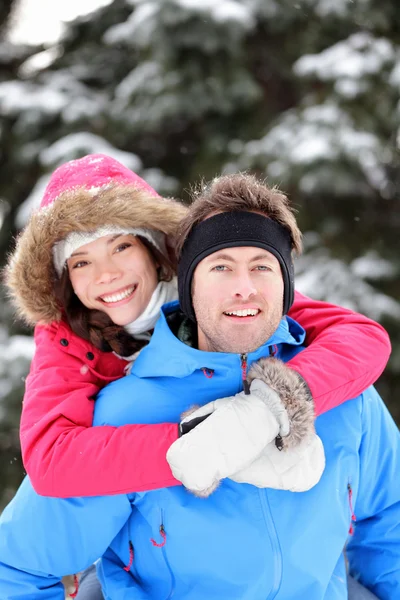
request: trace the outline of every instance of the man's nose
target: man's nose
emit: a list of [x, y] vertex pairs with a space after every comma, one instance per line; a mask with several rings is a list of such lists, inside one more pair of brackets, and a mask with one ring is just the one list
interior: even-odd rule
[[257, 290], [251, 277], [249, 273], [242, 273], [237, 276], [235, 280], [233, 288], [234, 296], [243, 300], [247, 300], [257, 294]]

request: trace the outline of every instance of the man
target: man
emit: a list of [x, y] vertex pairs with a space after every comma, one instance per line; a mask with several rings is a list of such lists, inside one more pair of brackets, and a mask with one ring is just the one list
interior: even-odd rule
[[[279, 476], [291, 471], [286, 448], [295, 429], [286, 429], [283, 413], [276, 409], [275, 434], [281, 433], [281, 452], [273, 440], [254, 463], [249, 460], [270, 416], [271, 396], [257, 381], [266, 373], [251, 366], [256, 359], [275, 355], [277, 368], [301, 349], [305, 333], [295, 322], [283, 318], [293, 298], [293, 268], [291, 256], [300, 234], [285, 197], [244, 175], [218, 179], [196, 201], [183, 228], [179, 280], [182, 315], [176, 304], [167, 305], [150, 343], [135, 362], [131, 375], [107, 387], [97, 400], [95, 425], [179, 421], [181, 413], [195, 404], [203, 406], [182, 422], [182, 436], [169, 451], [168, 458], [172, 468], [194, 495], [181, 486], [105, 499], [92, 499], [92, 514], [84, 513], [94, 536], [81, 539], [81, 530], [71, 528], [71, 537], [82, 556], [81, 567], [95, 559], [106, 542], [110, 545], [99, 567], [106, 598], [206, 598], [256, 600], [260, 598], [327, 600], [347, 598], [343, 550], [353, 518], [353, 502], [359, 522], [348, 548], [351, 570], [383, 600], [400, 594], [399, 569], [399, 491], [394, 477], [399, 464], [399, 433], [376, 393], [372, 390], [317, 419], [317, 430], [325, 445], [326, 467], [320, 482], [307, 492], [300, 493], [256, 487], [272, 457]], [[40, 597], [52, 598], [50, 587], [57, 581], [50, 577]], [[74, 572], [75, 557], [71, 555], [70, 566], [64, 562], [65, 571]], [[56, 554], [57, 539], [48, 545], [48, 555]], [[209, 401], [229, 394], [232, 398], [219, 403]], [[296, 407], [288, 406], [289, 417], [296, 418]], [[79, 499], [71, 499], [71, 506], [85, 503]], [[153, 357], [155, 348], [160, 358], [155, 366]], [[273, 369], [268, 383], [274, 388]], [[66, 527], [71, 526], [66, 512]]]
[[[317, 419], [317, 431], [324, 444], [327, 465], [319, 483], [303, 494], [239, 484], [246, 467], [242, 460], [253, 440], [247, 415], [255, 410], [264, 419], [264, 395], [256, 383], [263, 367], [250, 368], [253, 361], [273, 353], [278, 361], [286, 361], [302, 348], [303, 335], [296, 322], [283, 318], [292, 300], [293, 286], [292, 250], [298, 248], [299, 232], [285, 197], [248, 176], [238, 175], [217, 179], [197, 197], [183, 226], [180, 246], [179, 287], [182, 315], [175, 304], [166, 307], [149, 346], [138, 359], [131, 376], [103, 389], [96, 405], [98, 424], [106, 421], [110, 406], [118, 402], [122, 416], [118, 424], [139, 416], [145, 422], [153, 417], [176, 419], [177, 413], [195, 401], [203, 406], [184, 420], [183, 426], [197, 425], [190, 436], [182, 436], [170, 449], [167, 456], [174, 474], [201, 497], [220, 486], [205, 501], [179, 487], [131, 495], [132, 513], [102, 559], [99, 571], [106, 598], [144, 598], [277, 599], [338, 600], [347, 598], [346, 571], [343, 550], [351, 533], [347, 548], [350, 572], [381, 600], [400, 598], [400, 487], [397, 480], [400, 464], [400, 440], [398, 430], [374, 388]], [[153, 345], [166, 356], [156, 374], [147, 356]], [[209, 399], [232, 393], [231, 401], [205, 403]], [[223, 480], [232, 467], [232, 460], [236, 460], [239, 474]], [[157, 401], [149, 395], [150, 389], [157, 389]], [[243, 376], [245, 391], [237, 393]], [[272, 442], [268, 451], [280, 454]], [[132, 403], [120, 399], [134, 397]], [[145, 392], [147, 402], [140, 401]]]

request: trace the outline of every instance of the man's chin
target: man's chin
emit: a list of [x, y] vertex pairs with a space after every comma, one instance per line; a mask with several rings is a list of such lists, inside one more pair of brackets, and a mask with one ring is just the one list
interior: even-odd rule
[[240, 339], [234, 340], [230, 339], [222, 340], [220, 342], [220, 352], [240, 354], [247, 354], [256, 351], [264, 342], [259, 343], [254, 341], [254, 336], [252, 340], [246, 340]]

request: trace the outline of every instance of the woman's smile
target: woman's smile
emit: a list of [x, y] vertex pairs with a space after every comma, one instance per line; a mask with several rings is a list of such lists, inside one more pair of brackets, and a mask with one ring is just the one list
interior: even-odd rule
[[132, 297], [138, 286], [138, 284], [133, 284], [115, 292], [104, 295], [98, 297], [98, 300], [108, 305], [120, 306], [124, 301], [129, 301]]

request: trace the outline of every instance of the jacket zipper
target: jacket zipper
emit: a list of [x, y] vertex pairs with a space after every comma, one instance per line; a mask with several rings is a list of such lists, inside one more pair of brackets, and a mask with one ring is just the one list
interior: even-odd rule
[[164, 526], [164, 513], [163, 509], [160, 509], [160, 519], [161, 523], [159, 529], [160, 534], [162, 539], [162, 543], [157, 543], [153, 538], [150, 540], [154, 546], [161, 549], [162, 555], [168, 571], [170, 576], [171, 583], [171, 587], [168, 595], [164, 600], [170, 600], [174, 594], [176, 585], [176, 581], [169, 561], [166, 552], [166, 543], [167, 539], [166, 532]]
[[282, 554], [279, 540], [273, 519], [266, 490], [259, 490], [260, 499], [263, 512], [272, 548], [272, 552], [273, 556], [272, 561], [273, 571], [272, 586], [266, 600], [273, 600], [279, 591], [282, 580]]
[[249, 395], [250, 393], [250, 388], [249, 384], [247, 380], [247, 353], [242, 353], [241, 355], [240, 353], [241, 368], [242, 382], [243, 388], [245, 395]]
[[[247, 353], [240, 354], [241, 374], [242, 384], [245, 395], [250, 395], [250, 386], [247, 379], [248, 357]], [[274, 356], [277, 352], [277, 346], [275, 345], [269, 347], [269, 356]]]
[[174, 595], [176, 583], [174, 575], [169, 561], [167, 557], [166, 552], [165, 546], [162, 546], [161, 551], [162, 549], [162, 554], [166, 565], [170, 575], [171, 581], [171, 588], [166, 600], [170, 600], [173, 596]]

